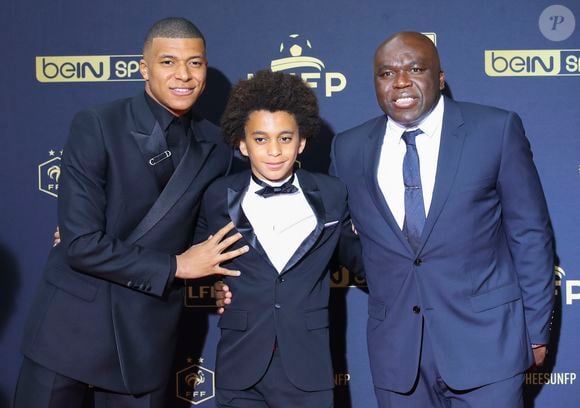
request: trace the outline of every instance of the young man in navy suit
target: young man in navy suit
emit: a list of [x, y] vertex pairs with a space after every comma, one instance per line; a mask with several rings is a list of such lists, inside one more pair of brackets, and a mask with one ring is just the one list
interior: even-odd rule
[[[295, 169], [296, 158], [304, 149], [308, 139], [318, 133], [320, 121], [316, 97], [313, 92], [299, 77], [261, 70], [251, 79], [242, 81], [234, 87], [222, 120], [222, 125], [227, 141], [250, 160], [251, 170], [220, 179], [209, 187], [203, 198], [199, 224], [201, 237], [232, 219], [236, 229], [243, 237], [235, 246], [249, 244], [249, 252], [223, 266], [241, 271], [241, 277], [226, 281], [236, 295], [219, 322], [221, 336], [217, 351], [216, 374], [216, 397], [219, 407], [282, 407], [321, 408], [333, 406], [333, 373], [329, 346], [328, 315], [329, 286], [328, 265], [343, 232], [352, 234], [347, 207], [347, 196], [345, 186], [335, 177]], [[354, 261], [342, 260], [352, 267]]]
[[140, 70], [145, 80], [145, 90], [138, 95], [82, 111], [75, 116], [63, 154], [58, 205], [58, 219], [62, 242], [51, 250], [25, 330], [22, 349], [25, 356], [19, 377], [15, 399], [15, 408], [40, 407], [75, 408], [94, 398], [97, 407], [164, 407], [163, 388], [168, 379], [175, 346], [177, 323], [181, 312], [184, 284], [178, 280], [217, 274], [238, 274], [218, 264], [245, 251], [244, 246], [233, 252], [221, 252], [241, 236], [237, 234], [221, 241], [232, 225], [222, 228], [210, 239], [190, 248], [202, 194], [210, 183], [229, 170], [232, 150], [224, 143], [218, 128], [192, 112], [192, 107], [205, 87], [207, 66], [204, 35], [190, 22], [181, 18], [168, 18], [157, 22], [146, 35]]

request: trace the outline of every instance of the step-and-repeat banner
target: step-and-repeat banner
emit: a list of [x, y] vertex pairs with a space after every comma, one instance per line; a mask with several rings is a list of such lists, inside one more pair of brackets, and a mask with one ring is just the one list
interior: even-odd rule
[[[183, 16], [195, 22], [205, 34], [210, 65], [208, 85], [197, 109], [217, 124], [232, 84], [264, 67], [298, 74], [317, 92], [325, 124], [320, 137], [310, 145], [302, 161], [307, 169], [326, 171], [329, 163], [329, 144], [333, 135], [379, 114], [372, 83], [372, 59], [376, 46], [390, 34], [403, 30], [423, 31], [437, 44], [446, 73], [448, 93], [455, 99], [493, 105], [518, 112], [523, 119], [546, 194], [556, 237], [555, 291], [557, 298], [548, 363], [543, 369], [526, 374], [526, 400], [529, 407], [580, 407], [580, 224], [580, 26], [580, 1], [519, 0], [503, 1], [423, 0], [215, 1], [173, 0], [162, 1], [56, 1], [4, 0], [0, 15], [2, 38], [1, 146], [0, 247], [0, 406], [9, 407], [21, 360], [19, 349], [23, 323], [50, 246], [55, 225], [61, 155], [71, 118], [79, 109], [141, 92], [143, 85], [138, 69], [144, 34], [154, 21], [166, 16]], [[210, 281], [187, 288], [171, 387], [168, 391], [168, 407], [214, 408], [214, 359], [218, 331]], [[340, 269], [332, 274], [332, 344], [335, 363], [336, 407], [375, 407], [366, 347], [366, 284]]]

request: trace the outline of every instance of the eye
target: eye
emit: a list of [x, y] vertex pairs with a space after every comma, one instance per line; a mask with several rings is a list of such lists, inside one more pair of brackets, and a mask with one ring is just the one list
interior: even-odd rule
[[279, 138], [280, 142], [286, 144], [290, 143], [293, 139], [293, 137], [291, 136], [283, 136]]
[[254, 141], [258, 144], [264, 144], [266, 142], [266, 138], [262, 137], [254, 137]]
[[410, 71], [415, 74], [424, 72], [424, 69], [421, 67], [412, 67]]
[[379, 77], [388, 78], [388, 77], [392, 77], [394, 74], [394, 72], [390, 70], [387, 70], [379, 73]]
[[173, 61], [168, 59], [161, 60], [161, 65], [167, 66], [171, 66], [173, 63]]
[[200, 60], [192, 60], [194, 61], [190, 61], [189, 65], [193, 67], [201, 67], [203, 64], [204, 63]]

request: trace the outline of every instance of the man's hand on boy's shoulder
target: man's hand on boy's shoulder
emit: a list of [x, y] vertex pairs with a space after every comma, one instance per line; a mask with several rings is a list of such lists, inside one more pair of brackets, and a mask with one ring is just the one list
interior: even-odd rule
[[218, 307], [217, 312], [219, 314], [223, 314], [226, 306], [230, 304], [232, 299], [232, 294], [230, 291], [228, 286], [222, 281], [218, 281], [214, 283], [214, 287], [216, 302], [216, 306]]

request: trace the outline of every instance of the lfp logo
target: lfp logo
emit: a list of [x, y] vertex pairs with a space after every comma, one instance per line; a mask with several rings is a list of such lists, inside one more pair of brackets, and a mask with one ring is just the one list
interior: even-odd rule
[[[280, 43], [279, 50], [279, 56], [271, 61], [270, 67], [273, 72], [285, 71], [285, 72], [298, 75], [312, 88], [317, 89], [322, 88], [325, 96], [331, 97], [335, 94], [344, 90], [347, 84], [347, 79], [344, 74], [337, 72], [333, 72], [327, 71], [325, 64], [322, 60], [312, 55], [313, 47], [310, 40], [299, 34], [292, 34]], [[251, 78], [254, 75], [250, 73], [247, 78]]]

